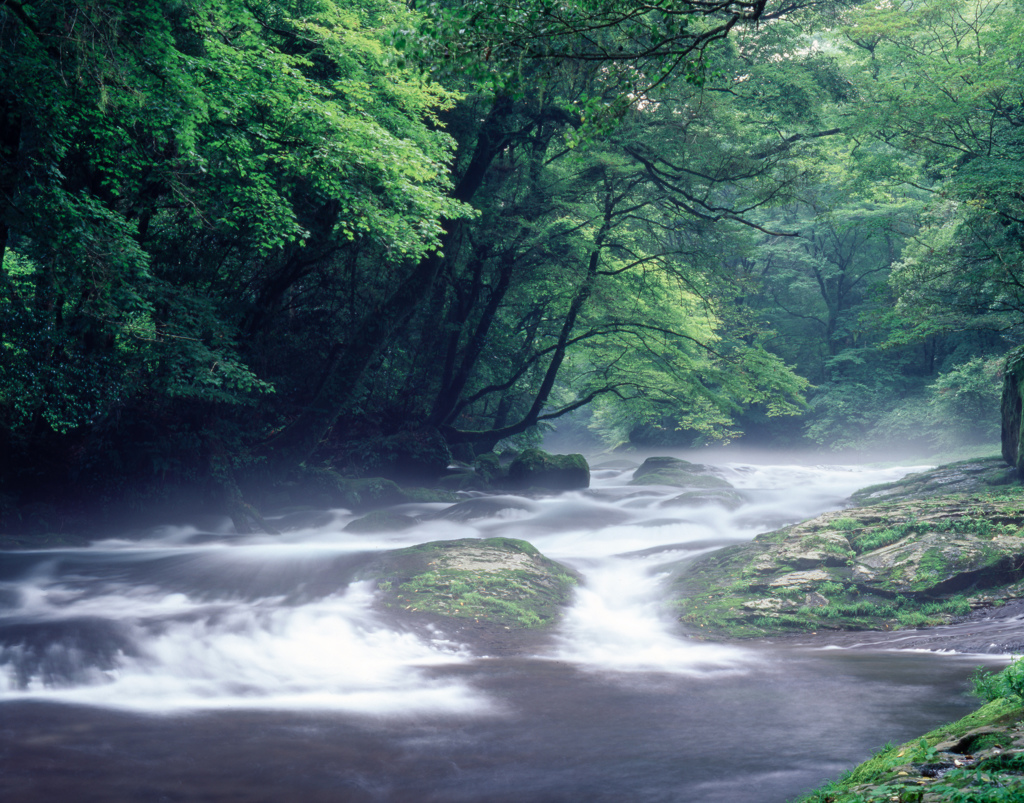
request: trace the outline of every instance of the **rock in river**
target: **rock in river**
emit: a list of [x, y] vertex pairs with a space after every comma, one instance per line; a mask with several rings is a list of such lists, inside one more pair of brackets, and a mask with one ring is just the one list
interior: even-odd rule
[[526, 449], [510, 464], [508, 472], [508, 481], [513, 487], [520, 488], [536, 487], [542, 489], [560, 491], [589, 488], [590, 480], [590, 469], [585, 459], [581, 454], [553, 455], [538, 449]]
[[424, 612], [442, 616], [493, 622], [512, 628], [537, 628], [553, 623], [570, 600], [578, 578], [572, 570], [543, 556], [535, 547], [521, 539], [500, 538], [468, 539], [431, 542], [385, 553], [366, 569], [365, 577], [374, 579], [387, 607], [397, 611]]
[[660, 456], [648, 458], [634, 473], [633, 477], [630, 481], [630, 485], [663, 485], [697, 489], [732, 489], [730, 483], [715, 475], [710, 467], [671, 457]]

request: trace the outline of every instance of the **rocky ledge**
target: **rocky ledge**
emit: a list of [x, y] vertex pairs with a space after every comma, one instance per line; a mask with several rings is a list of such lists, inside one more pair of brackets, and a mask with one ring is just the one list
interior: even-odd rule
[[[799, 524], [757, 536], [752, 542], [717, 551], [683, 567], [674, 579], [672, 600], [682, 619], [698, 636], [743, 638], [824, 630], [881, 630], [947, 623], [979, 609], [1024, 597], [1024, 487], [998, 484], [1006, 481], [1006, 467], [993, 460], [952, 465], [859, 493], [859, 499], [900, 499], [827, 514]], [[961, 492], [936, 496], [934, 489], [953, 487]]]

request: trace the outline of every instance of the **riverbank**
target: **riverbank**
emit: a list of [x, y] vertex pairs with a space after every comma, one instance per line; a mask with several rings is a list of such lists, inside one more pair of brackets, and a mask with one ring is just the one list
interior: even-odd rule
[[[998, 460], [966, 461], [859, 491], [852, 498], [862, 506], [829, 514], [755, 538], [754, 542], [715, 553], [693, 563], [675, 582], [690, 591], [682, 621], [712, 626], [703, 629], [720, 637], [743, 638], [761, 631], [761, 641], [805, 647], [919, 650], [998, 655], [1024, 654], [1024, 517], [1024, 492]], [[867, 760], [822, 787], [799, 798], [797, 803], [1008, 803], [1024, 800], [1024, 708], [1019, 695], [1002, 696], [989, 677], [988, 702], [967, 716], [898, 745], [886, 744]], [[794, 587], [803, 592], [803, 605], [794, 605]], [[925, 618], [932, 627], [909, 626]], [[817, 567], [799, 563], [817, 559]]]
[[799, 799], [797, 803], [1013, 803], [1024, 799], [1024, 712], [1019, 699], [1000, 698], [985, 705], [962, 719], [931, 731], [916, 739], [897, 746], [886, 745], [868, 760], [846, 773], [842, 777]]
[[909, 476], [899, 481], [858, 491], [852, 498], [863, 506], [844, 509], [756, 536], [752, 541], [720, 550], [683, 565], [672, 581], [672, 604], [693, 635], [703, 639], [740, 639], [825, 631], [895, 630], [949, 624], [1024, 598], [1024, 487], [1015, 481], [1015, 471], [996, 458], [960, 463]]

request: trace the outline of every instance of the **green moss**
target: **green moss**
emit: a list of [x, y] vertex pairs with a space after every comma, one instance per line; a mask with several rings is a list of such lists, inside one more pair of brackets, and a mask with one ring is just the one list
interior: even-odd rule
[[582, 454], [553, 455], [538, 449], [526, 449], [515, 458], [508, 470], [508, 481], [515, 487], [535, 487], [556, 490], [571, 490], [589, 487], [590, 473], [588, 464]]
[[939, 547], [930, 547], [922, 556], [918, 563], [917, 570], [913, 579], [912, 586], [916, 589], [928, 588], [948, 576], [951, 564]]
[[364, 576], [375, 580], [385, 604], [394, 608], [460, 618], [483, 620], [516, 627], [537, 627], [554, 622], [570, 599], [577, 579], [565, 567], [544, 557], [531, 543], [518, 539], [499, 537], [487, 539], [466, 539], [425, 543], [387, 553], [365, 571]]
[[859, 555], [896, 543], [909, 536], [928, 531], [929, 527], [913, 518], [906, 521], [885, 528], [865, 528], [857, 535], [851, 539], [851, 544], [855, 552]]
[[554, 587], [538, 588], [535, 573], [519, 570], [506, 570], [499, 572], [484, 572], [464, 570], [444, 570], [424, 573], [399, 586], [396, 601], [411, 610], [424, 611], [463, 618], [484, 619], [527, 627], [536, 627], [544, 624], [553, 617], [552, 606], [565, 601], [564, 597], [575, 584], [575, 579], [566, 574], [553, 574], [552, 578]]
[[[755, 537], [752, 541], [707, 555], [682, 568], [672, 586], [674, 598], [687, 597], [691, 602], [681, 610], [683, 621], [709, 636], [739, 637], [764, 635], [791, 629], [798, 620], [806, 627], [828, 629], [889, 629], [941, 624], [971, 611], [966, 599], [949, 595], [953, 587], [964, 586], [993, 600], [1019, 597], [1024, 589], [1019, 576], [1024, 547], [1016, 544], [1024, 524], [1024, 490], [1006, 487], [911, 501], [889, 502], [847, 511], [840, 518], [832, 514]], [[797, 582], [782, 580], [786, 574], [798, 570], [804, 573]], [[873, 554], [884, 547], [887, 554]]]
[[[913, 776], [914, 766], [942, 761], [935, 748], [942, 743], [959, 740], [976, 729], [993, 727], [1009, 729], [1022, 719], [1024, 712], [1017, 704], [1001, 698], [984, 706], [960, 720], [932, 731], [917, 739], [898, 746], [886, 745], [866, 761], [836, 780], [801, 798], [798, 803], [891, 803], [895, 801], [933, 801], [940, 803], [1009, 803], [1023, 799], [1024, 779], [1020, 775], [1024, 762], [1020, 753], [1004, 754], [985, 759], [974, 768], [949, 770], [938, 781]], [[978, 753], [999, 743], [1000, 736], [992, 733], [971, 741], [969, 750]], [[1010, 743], [1005, 732], [1002, 739], [1005, 744]]]

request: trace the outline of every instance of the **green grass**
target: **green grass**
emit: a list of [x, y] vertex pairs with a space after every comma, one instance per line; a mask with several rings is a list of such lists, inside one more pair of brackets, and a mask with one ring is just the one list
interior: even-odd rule
[[[859, 555], [896, 543], [908, 537], [930, 533], [948, 533], [962, 535], [974, 535], [984, 540], [990, 540], [1000, 535], [1021, 537], [1024, 533], [1022, 517], [1010, 511], [995, 515], [978, 510], [972, 515], [952, 516], [946, 519], [932, 519], [924, 522], [912, 517], [902, 522], [888, 524], [878, 527], [861, 525], [857, 520], [850, 518], [836, 520], [831, 526], [844, 532], [858, 534], [850, 536], [851, 547]], [[1005, 519], [1001, 523], [996, 518]], [[843, 526], [835, 526], [841, 522]]]

